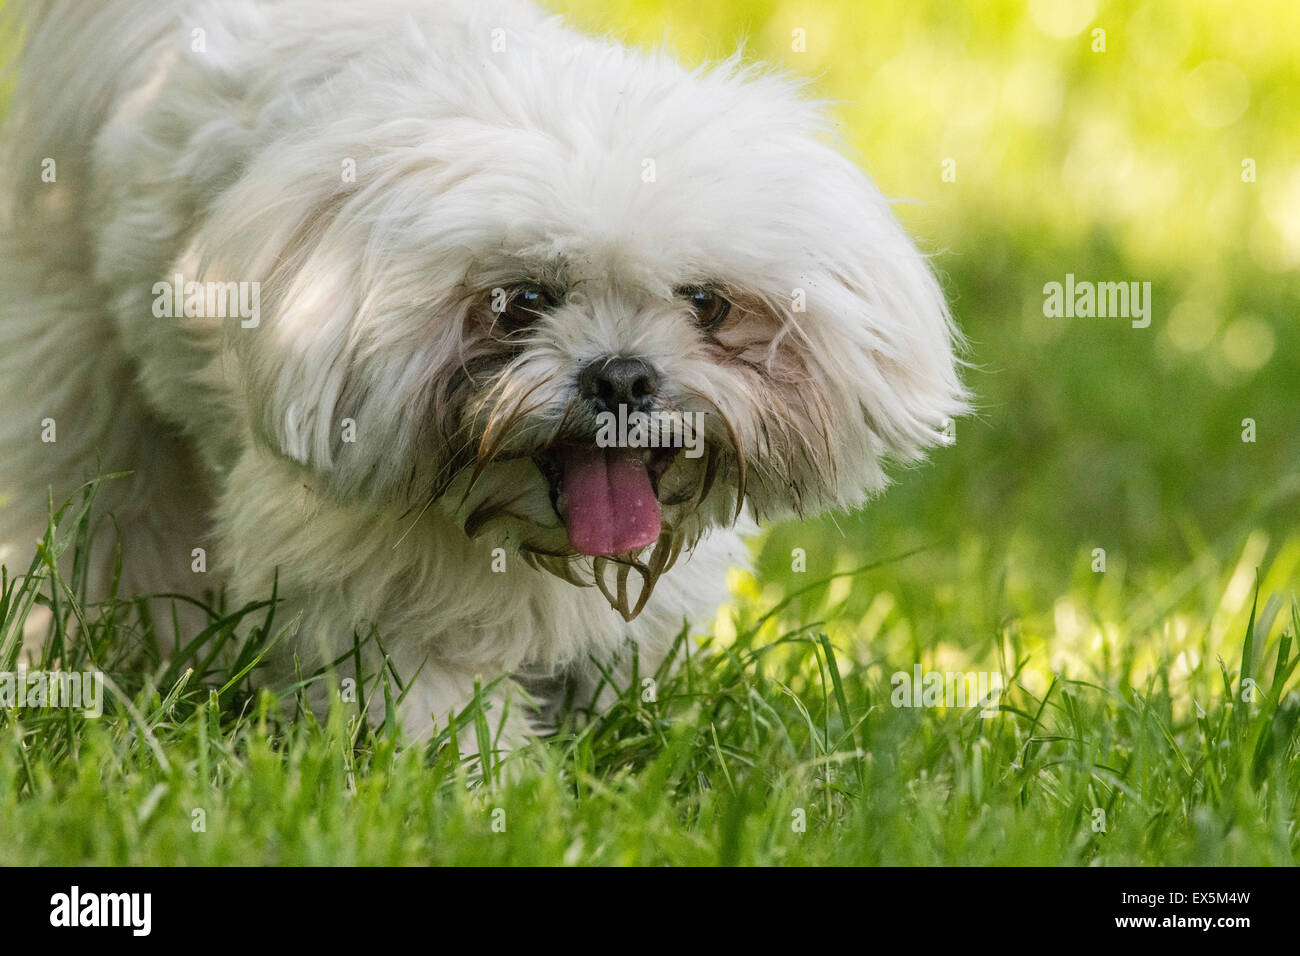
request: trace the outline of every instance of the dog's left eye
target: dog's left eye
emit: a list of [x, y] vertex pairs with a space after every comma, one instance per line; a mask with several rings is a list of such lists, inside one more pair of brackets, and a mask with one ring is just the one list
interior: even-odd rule
[[545, 289], [535, 284], [525, 283], [506, 290], [507, 297], [501, 313], [503, 321], [513, 329], [522, 328], [530, 324], [543, 314], [553, 308], [556, 303], [553, 296]]
[[689, 303], [694, 311], [698, 324], [703, 328], [710, 331], [717, 329], [728, 315], [731, 305], [729, 301], [712, 290], [704, 287], [688, 287], [678, 290], [678, 294]]

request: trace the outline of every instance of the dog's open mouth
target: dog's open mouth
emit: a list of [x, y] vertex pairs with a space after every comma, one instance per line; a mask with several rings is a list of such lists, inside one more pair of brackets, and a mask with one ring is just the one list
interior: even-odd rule
[[534, 459], [549, 485], [552, 504], [565, 527], [571, 549], [581, 554], [592, 556], [612, 556], [638, 550], [656, 542], [660, 536], [662, 527], [658, 483], [676, 457], [677, 449], [600, 448], [592, 444], [564, 444], [550, 449]]

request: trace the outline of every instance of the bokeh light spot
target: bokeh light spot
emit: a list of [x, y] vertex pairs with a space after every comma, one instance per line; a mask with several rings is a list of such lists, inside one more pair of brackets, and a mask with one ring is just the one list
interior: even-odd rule
[[1275, 335], [1270, 325], [1258, 316], [1245, 315], [1232, 322], [1225, 331], [1221, 345], [1226, 361], [1234, 368], [1244, 372], [1253, 372], [1265, 365], [1272, 356], [1275, 346]]
[[1225, 60], [1210, 60], [1202, 63], [1189, 73], [1184, 82], [1184, 102], [1188, 112], [1197, 123], [1209, 128], [1221, 128], [1230, 125], [1242, 116], [1250, 102], [1249, 82], [1237, 66]]
[[1096, 0], [1031, 0], [1029, 8], [1031, 18], [1036, 26], [1047, 35], [1060, 38], [1067, 38], [1077, 35], [1091, 23], [1096, 13]]

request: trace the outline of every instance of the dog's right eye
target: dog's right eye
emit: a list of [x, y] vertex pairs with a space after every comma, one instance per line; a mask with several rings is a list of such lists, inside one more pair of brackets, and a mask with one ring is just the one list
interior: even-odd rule
[[688, 302], [693, 310], [700, 327], [711, 332], [718, 329], [729, 313], [732, 304], [725, 298], [711, 289], [704, 287], [686, 287], [677, 290], [677, 294]]
[[494, 311], [498, 311], [504, 324], [512, 330], [527, 327], [556, 304], [552, 295], [540, 285], [525, 283], [503, 290], [494, 290]]

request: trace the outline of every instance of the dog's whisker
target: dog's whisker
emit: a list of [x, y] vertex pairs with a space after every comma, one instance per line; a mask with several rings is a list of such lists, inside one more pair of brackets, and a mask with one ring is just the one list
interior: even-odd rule
[[[691, 393], [710, 406], [722, 422], [727, 434], [731, 450], [736, 462], [737, 475], [736, 480], [736, 503], [732, 521], [739, 520], [746, 498], [748, 468], [746, 455], [738, 433], [731, 419], [716, 401], [706, 394], [692, 389]], [[714, 482], [709, 476], [709, 486]], [[704, 496], [700, 495], [701, 502]]]
[[496, 417], [491, 420], [480, 442], [474, 469], [458, 507], [463, 506], [488, 465], [495, 459], [501, 447], [510, 435], [510, 430], [520, 421], [546, 405], [546, 401], [538, 402], [526, 409], [521, 409], [520, 405], [539, 388], [549, 383], [550, 378], [537, 383], [520, 397], [509, 415], [504, 418], [501, 426], [495, 427]]

